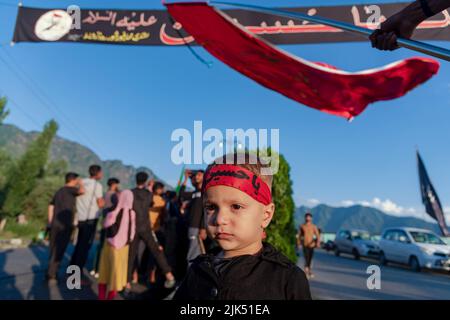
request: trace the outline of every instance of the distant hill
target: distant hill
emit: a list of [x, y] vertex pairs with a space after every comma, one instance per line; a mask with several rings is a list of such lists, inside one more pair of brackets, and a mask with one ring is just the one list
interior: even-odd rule
[[373, 234], [380, 234], [383, 229], [389, 227], [397, 227], [401, 226], [414, 227], [428, 229], [440, 234], [439, 228], [437, 224], [427, 222], [418, 218], [410, 217], [397, 217], [389, 215], [375, 208], [356, 205], [349, 207], [333, 207], [322, 204], [312, 208], [302, 206], [296, 209], [295, 216], [295, 222], [297, 227], [303, 220], [304, 215], [308, 210], [312, 213], [315, 224], [325, 232], [335, 233], [341, 228], [349, 228], [364, 229]]
[[[121, 181], [122, 188], [128, 188], [134, 186], [135, 174], [139, 171], [146, 171], [152, 179], [164, 182], [169, 190], [173, 188], [157, 177], [150, 168], [142, 167], [137, 168], [133, 166], [124, 164], [119, 160], [107, 160], [103, 161], [92, 151], [88, 148], [78, 143], [61, 138], [57, 136], [53, 141], [51, 148], [50, 157], [51, 161], [64, 160], [68, 163], [68, 170], [76, 172], [83, 176], [87, 175], [88, 167], [93, 164], [98, 164], [102, 166], [104, 173], [104, 179], [103, 183], [106, 184], [107, 178], [114, 176]], [[36, 132], [26, 132], [13, 125], [3, 124], [0, 128], [0, 148], [3, 148], [14, 157], [16, 158], [23, 154], [29, 143], [40, 133]]]

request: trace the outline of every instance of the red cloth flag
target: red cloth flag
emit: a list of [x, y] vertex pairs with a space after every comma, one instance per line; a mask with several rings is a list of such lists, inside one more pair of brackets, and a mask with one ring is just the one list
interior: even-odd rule
[[277, 48], [258, 36], [250, 32], [233, 20], [223, 12], [203, 2], [166, 4], [169, 12], [195, 40], [214, 56], [232, 68], [268, 88], [278, 92], [289, 98], [308, 106], [327, 113], [351, 119], [364, 111], [368, 104], [377, 101], [394, 99], [402, 96], [437, 73], [439, 66], [438, 62], [429, 58], [415, 57], [395, 62], [381, 68], [366, 70], [358, 72], [346, 72], [326, 64], [311, 62]]

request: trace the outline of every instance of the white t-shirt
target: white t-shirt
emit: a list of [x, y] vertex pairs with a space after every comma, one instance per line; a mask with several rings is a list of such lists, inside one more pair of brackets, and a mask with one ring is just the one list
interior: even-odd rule
[[102, 198], [103, 194], [102, 187], [101, 183], [94, 179], [88, 178], [82, 179], [82, 182], [85, 190], [84, 194], [77, 197], [76, 205], [78, 221], [84, 221], [88, 220], [97, 219], [100, 215], [101, 211], [100, 211], [97, 203], [97, 199]]

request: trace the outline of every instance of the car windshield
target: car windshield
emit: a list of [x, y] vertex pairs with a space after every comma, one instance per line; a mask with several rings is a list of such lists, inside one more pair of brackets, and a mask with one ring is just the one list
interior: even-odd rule
[[352, 234], [352, 238], [356, 240], [370, 240], [370, 234], [366, 232], [354, 231], [350, 234]]
[[418, 243], [437, 244], [446, 244], [436, 235], [431, 233], [425, 232], [410, 232], [411, 236], [413, 237], [414, 241]]

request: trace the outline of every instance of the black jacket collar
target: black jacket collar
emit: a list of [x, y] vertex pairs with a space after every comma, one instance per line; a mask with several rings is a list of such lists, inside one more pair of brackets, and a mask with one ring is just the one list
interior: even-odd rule
[[[240, 261], [245, 260], [258, 262], [256, 261], [262, 260], [278, 264], [285, 267], [289, 267], [293, 264], [291, 261], [278, 251], [270, 244], [264, 242], [262, 251], [258, 254], [254, 255], [245, 255], [234, 258]], [[210, 253], [201, 255], [197, 257], [194, 261], [195, 264], [211, 267], [214, 259], [217, 254], [222, 250], [218, 247], [213, 249]]]

